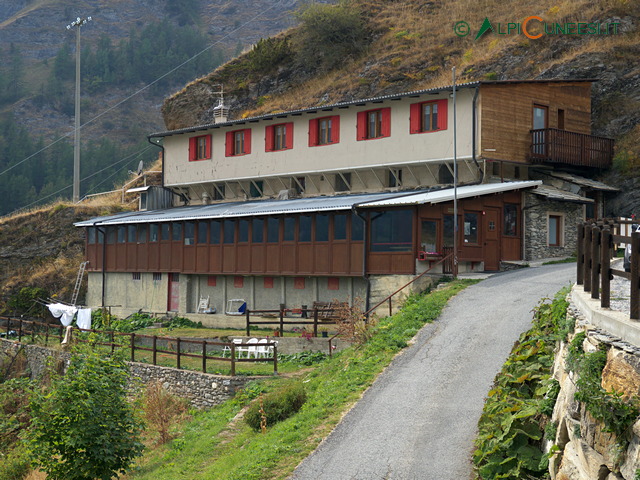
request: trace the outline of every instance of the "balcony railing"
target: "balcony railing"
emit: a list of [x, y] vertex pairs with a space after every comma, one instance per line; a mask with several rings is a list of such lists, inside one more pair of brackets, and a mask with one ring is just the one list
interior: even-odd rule
[[530, 160], [535, 163], [557, 163], [580, 166], [602, 168], [610, 167], [612, 163], [614, 139], [589, 135], [552, 128], [541, 129], [531, 130], [532, 139], [530, 155]]

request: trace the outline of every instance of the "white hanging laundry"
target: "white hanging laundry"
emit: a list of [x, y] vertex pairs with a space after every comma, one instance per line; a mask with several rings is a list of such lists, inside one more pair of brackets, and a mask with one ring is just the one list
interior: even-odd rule
[[80, 329], [87, 330], [91, 329], [91, 309], [89, 308], [78, 309], [76, 321], [77, 325]]
[[52, 314], [55, 318], [59, 318], [63, 326], [68, 326], [72, 323], [74, 316], [78, 309], [76, 307], [63, 304], [59, 303], [49, 304], [47, 306]]

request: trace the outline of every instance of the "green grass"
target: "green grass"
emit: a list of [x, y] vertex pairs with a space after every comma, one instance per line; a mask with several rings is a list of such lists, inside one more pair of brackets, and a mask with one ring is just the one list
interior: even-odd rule
[[[172, 442], [157, 449], [149, 450], [138, 466], [127, 478], [145, 480], [157, 479], [170, 480], [198, 478], [214, 478], [220, 480], [278, 479], [287, 477], [301, 460], [305, 458], [334, 427], [348, 408], [359, 399], [364, 391], [424, 324], [435, 320], [449, 299], [465, 287], [477, 282], [470, 280], [457, 280], [429, 294], [410, 297], [400, 313], [380, 320], [374, 328], [376, 332], [366, 344], [345, 349], [293, 379], [284, 377], [267, 379], [257, 384], [253, 384], [231, 401], [210, 410], [195, 413], [192, 421], [183, 426], [183, 434]], [[288, 419], [274, 425], [269, 425], [265, 434], [255, 433], [241, 420], [232, 421], [241, 409], [261, 392], [267, 392], [287, 382], [301, 380], [307, 392], [307, 400], [299, 412]]]
[[576, 257], [569, 257], [567, 258], [545, 262], [541, 265], [565, 264], [563, 263], [574, 263], [578, 260]]

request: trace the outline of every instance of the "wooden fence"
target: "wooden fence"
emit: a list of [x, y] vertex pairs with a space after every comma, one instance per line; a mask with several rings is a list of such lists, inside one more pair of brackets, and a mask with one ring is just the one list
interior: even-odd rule
[[[274, 374], [277, 374], [277, 342], [270, 342], [258, 344], [223, 342], [216, 342], [176, 337], [159, 337], [155, 335], [147, 335], [109, 331], [79, 329], [74, 327], [72, 331], [74, 340], [78, 342], [104, 346], [110, 349], [112, 354], [117, 347], [130, 350], [130, 358], [132, 362], [137, 361], [136, 352], [152, 352], [152, 365], [157, 365], [157, 354], [175, 356], [176, 360], [176, 368], [182, 368], [181, 359], [186, 358], [194, 358], [201, 359], [201, 366], [202, 372], [206, 373], [208, 360], [230, 362], [231, 377], [236, 375], [236, 363], [253, 362], [272, 362], [274, 367]], [[44, 336], [44, 345], [48, 345], [50, 339], [57, 339], [58, 343], [63, 340], [65, 327], [61, 325], [53, 325], [43, 322], [18, 318], [0, 317], [0, 322], [4, 322], [3, 335], [7, 338], [16, 338], [21, 343], [23, 338], [30, 338], [32, 343], [38, 343]], [[257, 347], [265, 347], [270, 356], [257, 358]], [[95, 333], [94, 338], [86, 338], [78, 333]], [[159, 348], [158, 341], [167, 345], [165, 349]], [[242, 358], [238, 355], [242, 352], [248, 353], [246, 358]], [[256, 352], [255, 358], [250, 358], [249, 352]], [[229, 357], [223, 354], [228, 351]]]
[[[630, 319], [640, 320], [640, 233], [632, 232], [630, 236], [619, 235], [621, 225], [633, 223], [629, 220], [615, 219], [604, 219], [593, 223], [588, 222], [578, 225], [577, 284], [583, 286], [585, 292], [591, 292], [591, 298], [600, 300], [602, 308], [609, 308], [611, 298], [610, 283], [615, 275], [630, 280]], [[622, 243], [626, 244], [631, 243], [631, 263], [630, 272], [611, 268], [611, 259], [615, 257], [617, 249], [615, 246]]]
[[[246, 335], [250, 336], [250, 329], [251, 325], [275, 325], [281, 337], [284, 333], [284, 325], [313, 325], [313, 336], [318, 337], [318, 326], [330, 325], [336, 323], [332, 317], [339, 309], [328, 307], [315, 307], [313, 308], [288, 309], [282, 308], [275, 310], [251, 310], [247, 308], [245, 311], [246, 325]], [[287, 315], [294, 313], [300, 317], [287, 317]], [[261, 320], [252, 320], [251, 316], [261, 317]], [[270, 316], [274, 317], [274, 320], [264, 320]]]

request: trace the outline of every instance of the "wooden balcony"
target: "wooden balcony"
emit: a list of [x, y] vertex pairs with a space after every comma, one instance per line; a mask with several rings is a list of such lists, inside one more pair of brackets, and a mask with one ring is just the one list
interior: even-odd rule
[[586, 167], [607, 168], [612, 165], [614, 139], [584, 134], [552, 128], [531, 130], [532, 140], [530, 154], [530, 161], [537, 163], [555, 163]]

